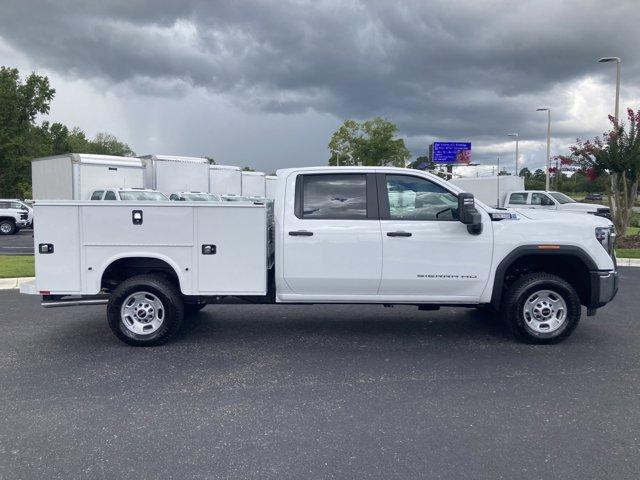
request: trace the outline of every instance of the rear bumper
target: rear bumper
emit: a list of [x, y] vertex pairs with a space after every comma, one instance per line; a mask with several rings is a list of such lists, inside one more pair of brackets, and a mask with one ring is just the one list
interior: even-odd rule
[[598, 308], [603, 306], [612, 300], [618, 292], [618, 273], [615, 269], [610, 271], [590, 271], [590, 291], [591, 293], [589, 301], [588, 308]]

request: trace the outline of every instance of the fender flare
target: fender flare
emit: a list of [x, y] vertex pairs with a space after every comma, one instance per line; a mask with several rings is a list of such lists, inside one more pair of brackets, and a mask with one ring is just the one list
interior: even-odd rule
[[598, 270], [597, 266], [593, 259], [581, 247], [570, 245], [558, 245], [559, 248], [547, 249], [541, 249], [539, 244], [534, 245], [523, 245], [516, 248], [503, 258], [496, 269], [493, 285], [491, 300], [491, 304], [494, 309], [499, 310], [502, 298], [502, 294], [505, 274], [509, 267], [517, 260], [525, 256], [534, 254], [538, 256], [551, 256], [555, 255], [570, 256], [577, 258], [585, 265], [588, 271]]

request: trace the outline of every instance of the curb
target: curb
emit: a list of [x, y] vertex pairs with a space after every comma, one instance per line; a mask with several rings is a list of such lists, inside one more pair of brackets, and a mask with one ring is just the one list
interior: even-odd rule
[[19, 277], [17, 278], [8, 278], [0, 279], [0, 290], [18, 289], [22, 284], [30, 281], [35, 280], [35, 277]]
[[618, 258], [616, 259], [617, 263], [617, 266], [626, 267], [640, 267], [640, 259], [636, 258]]

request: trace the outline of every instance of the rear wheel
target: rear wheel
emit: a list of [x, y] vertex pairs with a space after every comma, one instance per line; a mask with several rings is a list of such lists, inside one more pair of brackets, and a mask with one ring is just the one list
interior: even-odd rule
[[184, 306], [177, 288], [170, 282], [162, 277], [153, 275], [141, 275], [125, 280], [111, 294], [107, 308], [108, 323], [114, 334], [125, 343], [136, 346], [151, 346], [160, 344], [165, 342], [175, 335], [180, 329], [184, 315]]
[[504, 299], [502, 311], [504, 319], [512, 332], [519, 338], [527, 343], [542, 344], [558, 343], [568, 337], [578, 325], [581, 315], [581, 306], [579, 297], [573, 287], [563, 279], [554, 275], [543, 273], [532, 273], [519, 278], [508, 290]]
[[10, 235], [16, 233], [16, 227], [15, 222], [14, 222], [10, 220], [0, 220], [0, 234], [3, 235]]

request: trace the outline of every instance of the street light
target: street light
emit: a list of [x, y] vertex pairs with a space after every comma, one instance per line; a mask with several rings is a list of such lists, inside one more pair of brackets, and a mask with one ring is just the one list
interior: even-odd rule
[[518, 164], [519, 156], [518, 152], [518, 148], [519, 134], [517, 133], [511, 133], [506, 135], [509, 137], [515, 137], [516, 152], [515, 163], [515, 173], [517, 177], [519, 175]]
[[550, 114], [550, 108], [546, 107], [544, 108], [538, 108], [537, 111], [546, 111], [548, 114], [547, 137], [547, 145], [546, 176], [546, 180], [545, 187], [546, 191], [548, 191], [550, 187], [549, 186], [550, 174], [549, 170], [550, 166], [550, 140], [551, 136], [550, 123], [551, 119]]
[[616, 86], [615, 109], [615, 113], [614, 117], [617, 125], [618, 121], [619, 111], [619, 101], [620, 81], [620, 77], [621, 57], [603, 57], [597, 61], [601, 63], [606, 63], [616, 61]]

